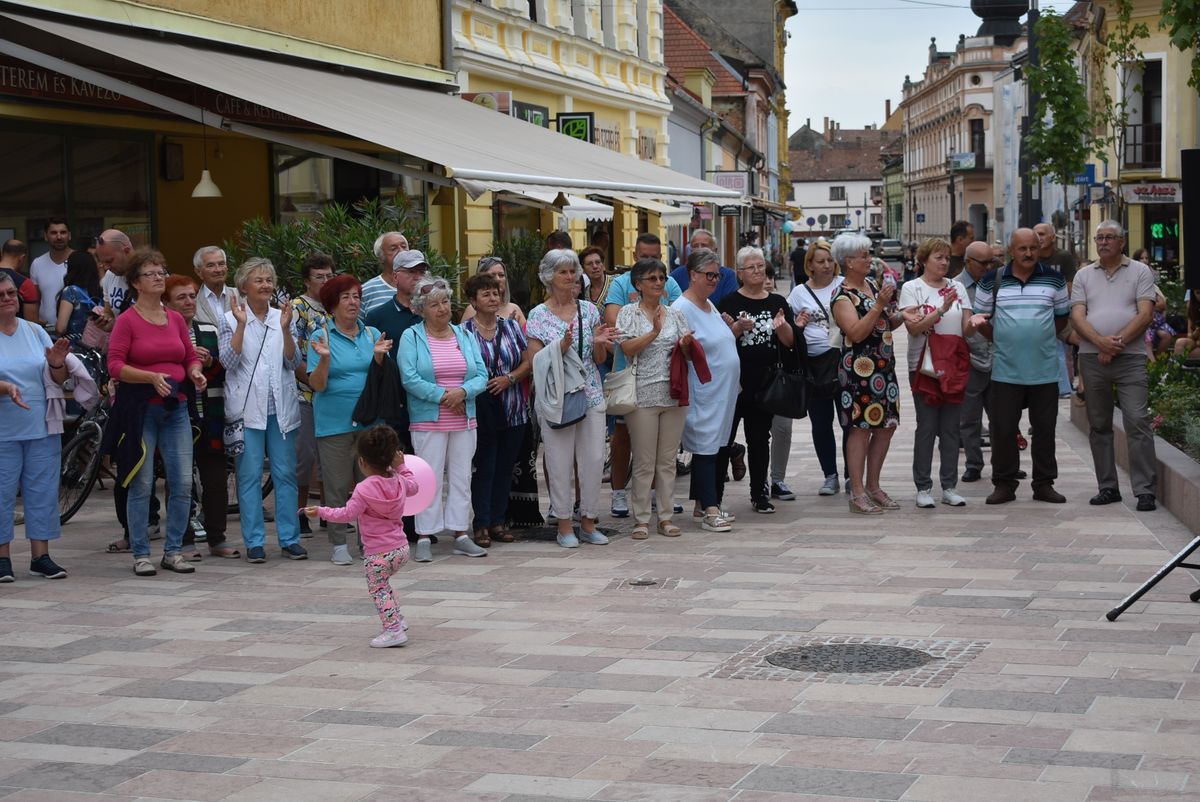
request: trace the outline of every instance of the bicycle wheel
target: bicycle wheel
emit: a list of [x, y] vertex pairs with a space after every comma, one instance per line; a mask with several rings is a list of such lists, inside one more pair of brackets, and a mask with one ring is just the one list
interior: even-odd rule
[[[238, 487], [235, 457], [226, 457], [227, 471], [227, 481], [228, 515], [237, 514], [239, 510]], [[261, 486], [261, 495], [264, 500], [273, 491], [273, 482], [270, 475], [269, 459], [264, 459]]]
[[93, 422], [86, 422], [63, 450], [59, 492], [60, 524], [65, 524], [75, 515], [85, 502], [95, 483], [101, 460], [101, 428]]

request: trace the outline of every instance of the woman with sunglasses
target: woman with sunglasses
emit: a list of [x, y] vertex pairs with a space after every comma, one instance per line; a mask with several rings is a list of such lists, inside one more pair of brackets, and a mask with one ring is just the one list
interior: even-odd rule
[[[521, 309], [512, 299], [507, 280], [506, 268], [501, 258], [496, 256], [484, 256], [478, 261], [476, 275], [489, 275], [496, 279], [500, 286], [502, 305], [497, 314], [501, 317], [514, 321], [524, 329], [526, 324], [526, 319]], [[473, 306], [468, 305], [461, 315], [460, 324], [474, 317], [477, 313]]]
[[719, 257], [712, 250], [697, 248], [688, 256], [689, 287], [671, 306], [683, 314], [695, 340], [703, 349], [712, 377], [707, 383], [700, 383], [694, 366], [689, 366], [689, 406], [683, 433], [682, 446], [693, 454], [691, 477], [691, 496], [697, 506], [692, 516], [700, 519], [702, 529], [714, 532], [730, 532], [733, 518], [722, 513], [721, 508], [724, 486], [724, 470], [718, 470], [718, 459], [728, 460], [728, 448], [738, 393], [740, 366], [734, 332], [709, 299], [721, 278]]
[[188, 405], [195, 390], [202, 392], [208, 387], [201, 358], [197, 353], [182, 315], [163, 306], [167, 275], [166, 260], [160, 252], [140, 247], [132, 255], [125, 275], [136, 300], [130, 309], [115, 320], [108, 350], [108, 371], [119, 383], [105, 442], [114, 443], [120, 482], [128, 486], [126, 517], [136, 576], [155, 575], [148, 538], [149, 505], [154, 486], [154, 455], [156, 448], [162, 456], [168, 485], [167, 526], [161, 568], [180, 573], [192, 573], [195, 567], [180, 553], [191, 507], [193, 447]]
[[[429, 464], [440, 486], [431, 505], [414, 517], [418, 537], [415, 562], [432, 562], [431, 536], [448, 529], [454, 533], [453, 554], [471, 557], [487, 557], [487, 551], [471, 540], [467, 533], [470, 525], [472, 465], [477, 443], [476, 396], [487, 390], [488, 370], [474, 335], [452, 322], [451, 287], [444, 278], [424, 278], [414, 286], [412, 308], [424, 321], [403, 331], [397, 356], [402, 382], [408, 399], [409, 427], [415, 454]], [[449, 490], [443, 506], [440, 484], [445, 481]]]

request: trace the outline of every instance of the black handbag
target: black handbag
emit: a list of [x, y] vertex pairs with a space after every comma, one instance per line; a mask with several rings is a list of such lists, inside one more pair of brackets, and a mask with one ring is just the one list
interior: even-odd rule
[[800, 352], [803, 342], [802, 338], [791, 351], [794, 361], [793, 365], [785, 365], [782, 358], [781, 349], [777, 344], [777, 363], [769, 368], [763, 386], [756, 395], [756, 400], [760, 408], [771, 414], [794, 419], [807, 417], [808, 378], [801, 361]]

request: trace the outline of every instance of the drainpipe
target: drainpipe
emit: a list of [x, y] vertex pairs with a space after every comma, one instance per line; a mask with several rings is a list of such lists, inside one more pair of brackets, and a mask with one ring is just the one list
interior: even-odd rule
[[453, 6], [453, 0], [443, 0], [444, 11], [441, 22], [442, 46], [442, 55], [443, 69], [449, 72], [457, 73], [454, 67], [453, 30], [452, 22]]

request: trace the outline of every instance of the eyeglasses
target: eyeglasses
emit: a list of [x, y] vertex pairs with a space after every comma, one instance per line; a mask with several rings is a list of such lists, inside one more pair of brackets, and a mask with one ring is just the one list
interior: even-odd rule
[[450, 287], [448, 282], [442, 279], [438, 279], [427, 283], [419, 288], [419, 295], [424, 296], [430, 294], [433, 290], [438, 289], [449, 291]]
[[485, 256], [479, 260], [477, 269], [481, 271], [485, 270], [497, 264], [503, 265], [503, 261], [501, 258], [493, 256]]
[[693, 271], [698, 275], [706, 279], [711, 282], [716, 282], [720, 277], [720, 272], [711, 272]]
[[0, 292], [0, 298], [17, 298], [18, 294], [17, 290], [13, 289], [8, 291]]
[[653, 274], [641, 277], [640, 281], [645, 282], [666, 282], [666, 276], [662, 274]]
[[761, 272], [766, 270], [766, 264], [754, 264], [744, 266], [740, 269], [745, 272]]
[[335, 274], [331, 273], [324, 273], [320, 274], [310, 274], [309, 279], [310, 281], [319, 282], [324, 282], [329, 280], [333, 278]]
[[1120, 239], [1122, 238], [1119, 235], [1108, 234], [1106, 235], [1097, 235], [1093, 238], [1097, 243]]
[[163, 271], [152, 271], [139, 274], [139, 278], [164, 279], [169, 275]]

